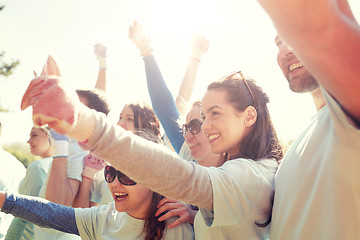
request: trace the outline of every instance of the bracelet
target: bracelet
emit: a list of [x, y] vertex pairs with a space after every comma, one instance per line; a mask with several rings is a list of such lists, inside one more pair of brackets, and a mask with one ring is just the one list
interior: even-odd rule
[[59, 156], [54, 156], [53, 159], [58, 158], [65, 157], [69, 157], [66, 155], [61, 155]]
[[84, 175], [82, 175], [82, 178], [85, 178], [92, 181], [94, 180]]
[[200, 59], [193, 57], [189, 57], [189, 58], [194, 60], [200, 63]]

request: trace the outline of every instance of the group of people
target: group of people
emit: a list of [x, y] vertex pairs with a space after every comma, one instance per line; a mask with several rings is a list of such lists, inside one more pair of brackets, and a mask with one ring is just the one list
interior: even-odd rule
[[[176, 100], [171, 94], [156, 62], [150, 40], [141, 24], [134, 22], [129, 29], [129, 36], [138, 48], [144, 60], [147, 84], [152, 106], [138, 103], [127, 103], [121, 113], [118, 123], [111, 123], [106, 116], [110, 110], [102, 93], [106, 90], [106, 47], [99, 45], [95, 46], [100, 66], [96, 90], [78, 90], [76, 94], [63, 88], [59, 68], [53, 58], [49, 57], [42, 73], [31, 81], [22, 99], [21, 109], [32, 106], [34, 126], [28, 142], [34, 155], [41, 155], [43, 162], [34, 163], [44, 174], [37, 176], [40, 184], [31, 192], [29, 188], [30, 164], [18, 194], [8, 190], [0, 192], [0, 210], [15, 217], [8, 231], [17, 224], [35, 223], [35, 239], [67, 239], [80, 237], [84, 239], [319, 239], [357, 239], [360, 234], [360, 184], [356, 176], [360, 165], [360, 102], [355, 100], [360, 90], [360, 83], [357, 79], [360, 68], [360, 56], [355, 54], [360, 48], [360, 28], [352, 13], [347, 0], [330, 1], [294, 0], [257, 0], [271, 18], [278, 32], [274, 42], [278, 48], [277, 61], [292, 91], [300, 93], [308, 92], [312, 95], [317, 112], [302, 134], [292, 143], [285, 156], [273, 125], [267, 105], [269, 98], [255, 80], [245, 77], [241, 71], [236, 71], [210, 84], [201, 100], [189, 105], [190, 99], [202, 55], [208, 50], [208, 42], [203, 36], [195, 35], [187, 69]], [[39, 147], [40, 136], [45, 147]], [[38, 235], [37, 231], [52, 235]], [[160, 123], [165, 133], [161, 136]], [[182, 116], [187, 120], [181, 124]]]

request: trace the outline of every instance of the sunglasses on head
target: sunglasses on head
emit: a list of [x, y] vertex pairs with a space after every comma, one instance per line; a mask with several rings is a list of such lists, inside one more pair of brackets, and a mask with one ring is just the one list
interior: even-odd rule
[[119, 182], [123, 185], [130, 186], [138, 184], [132, 180], [124, 174], [118, 170], [117, 170], [113, 167], [109, 165], [107, 165], [104, 170], [104, 173], [106, 182], [111, 183], [115, 180], [116, 176], [118, 177]]
[[227, 77], [225, 78], [226, 80], [229, 79], [238, 79], [243, 80], [244, 83], [250, 95], [252, 103], [251, 106], [255, 107], [255, 99], [252, 91], [251, 90], [251, 89], [246, 79], [243, 75], [241, 71], [236, 71], [238, 72], [235, 72], [231, 74]]
[[183, 135], [186, 135], [187, 133], [187, 131], [190, 131], [193, 135], [197, 134], [201, 131], [201, 127], [203, 123], [201, 120], [197, 119], [193, 119], [187, 124], [183, 124], [182, 129]]

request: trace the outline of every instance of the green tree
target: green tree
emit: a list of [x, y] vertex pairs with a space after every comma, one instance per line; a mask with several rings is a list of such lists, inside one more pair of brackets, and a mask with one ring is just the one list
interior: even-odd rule
[[19, 61], [17, 60], [12, 60], [12, 62], [8, 63], [7, 63], [2, 60], [5, 54], [6, 53], [2, 52], [0, 54], [0, 75], [7, 77], [13, 73], [13, 69], [19, 64]]

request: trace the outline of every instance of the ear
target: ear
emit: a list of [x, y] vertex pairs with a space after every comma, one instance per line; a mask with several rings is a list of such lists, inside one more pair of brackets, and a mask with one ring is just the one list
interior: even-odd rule
[[246, 113], [246, 117], [244, 121], [244, 125], [247, 127], [251, 127], [256, 122], [257, 118], [257, 113], [256, 109], [252, 106], [248, 106], [245, 110], [244, 112]]

